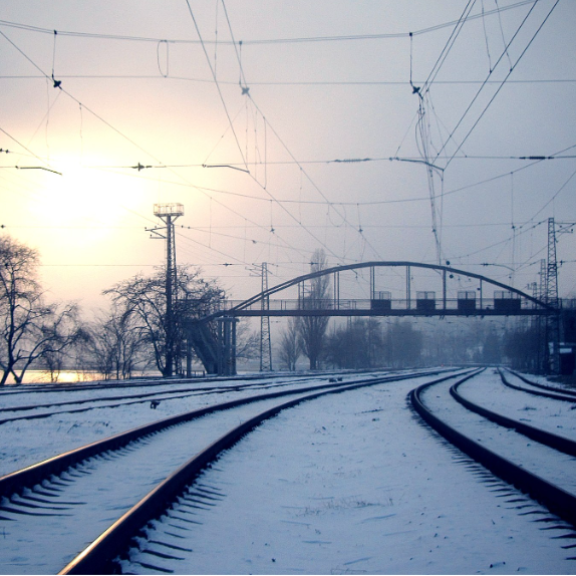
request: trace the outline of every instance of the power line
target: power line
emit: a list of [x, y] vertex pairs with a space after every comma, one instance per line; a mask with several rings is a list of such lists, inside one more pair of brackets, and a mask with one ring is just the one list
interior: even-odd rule
[[[316, 81], [251, 81], [250, 86], [395, 86], [404, 87], [410, 85], [410, 81], [402, 80], [372, 80], [362, 81], [320, 80]], [[58, 77], [63, 80], [70, 79], [119, 80], [147, 80], [170, 81], [185, 81], [201, 83], [212, 83], [214, 79], [188, 77], [171, 75], [171, 76], [135, 74], [59, 74]], [[540, 79], [508, 80], [506, 84], [569, 84], [576, 83], [576, 79], [566, 78], [554, 78], [550, 79]], [[434, 85], [457, 85], [500, 84], [500, 80], [435, 80]], [[45, 79], [45, 75], [0, 75], [1, 80], [24, 80]], [[237, 81], [219, 79], [220, 85], [238, 85]], [[422, 84], [425, 80], [414, 80], [413, 84]]]
[[[242, 45], [261, 45], [351, 41], [377, 40], [388, 39], [399, 39], [409, 37], [410, 34], [417, 36], [434, 32], [457, 24], [461, 20], [457, 20], [438, 24], [411, 32], [368, 34], [287, 38], [250, 40], [243, 40]], [[57, 30], [58, 35], [72, 37], [141, 42], [151, 42], [155, 43], [164, 42], [172, 44], [202, 44], [202, 40], [182, 39], [172, 39], [153, 37], [123, 35]], [[465, 21], [470, 21], [501, 13], [527, 5], [535, 3], [539, 0], [523, 0], [510, 5], [468, 16]], [[55, 30], [31, 25], [4, 20], [0, 20], [0, 26], [5, 26], [37, 33], [54, 35]], [[234, 45], [234, 40], [227, 41], [223, 40], [204, 40], [204, 44]]]
[[[240, 84], [242, 91], [242, 95], [246, 96], [264, 120], [265, 126], [269, 126], [275, 136], [292, 159], [300, 167], [301, 173], [305, 174], [308, 180], [326, 201], [328, 200], [324, 194], [300, 165], [291, 151], [275, 129], [270, 125], [265, 116], [251, 96], [244, 74], [240, 55], [235, 47], [235, 52], [239, 67], [241, 76], [241, 80]], [[283, 204], [278, 202], [274, 195], [268, 189], [268, 188], [260, 183], [257, 178], [248, 171], [248, 173], [252, 179], [287, 215], [301, 226], [310, 236], [330, 253], [334, 256], [338, 257], [334, 251], [302, 224], [302, 222], [291, 213]], [[228, 25], [232, 40], [234, 41], [234, 37], [231, 24], [226, 9], [224, 0], [222, 2], [226, 15]], [[190, 13], [192, 13], [188, 0], [186, 0]], [[349, 224], [344, 216], [340, 215], [345, 221]], [[379, 253], [371, 246], [375, 254]], [[206, 50], [204, 49], [206, 57], [209, 60]], [[245, 83], [242, 87], [242, 79]]]
[[423, 93], [428, 92], [430, 87], [445, 61], [463, 27], [463, 26], [473, 7], [476, 0], [469, 0], [460, 17], [456, 23], [452, 32], [438, 58], [432, 68], [423, 86], [419, 89], [414, 90]]
[[[445, 168], [451, 163], [452, 159], [459, 151], [467, 140], [478, 124], [505, 84], [507, 80], [523, 57], [557, 6], [560, 0], [556, 0], [556, 1], [523, 50], [511, 67], [510, 70], [499, 86], [470, 129], [453, 154], [446, 164]], [[515, 34], [504, 51], [507, 52], [507, 49], [516, 36]], [[521, 24], [517, 31], [524, 25], [525, 19]], [[532, 11], [532, 8], [526, 17], [527, 19]], [[469, 107], [465, 112], [463, 117], [468, 113]], [[457, 125], [457, 128], [460, 124], [461, 120]], [[456, 129], [456, 128], [452, 131], [452, 135]]]
[[[276, 203], [283, 204], [321, 205], [326, 206], [373, 206], [391, 204], [429, 201], [429, 195], [420, 197], [385, 200], [363, 201], [336, 201], [328, 200], [276, 199]], [[527, 156], [526, 159], [533, 159], [530, 163], [518, 168], [451, 190], [442, 192], [436, 197], [440, 198], [445, 197], [510, 176], [539, 164], [547, 159], [557, 159], [564, 158], [572, 160], [572, 156], [561, 157], [559, 155], [568, 150], [576, 148], [576, 144], [565, 149], [548, 156]], [[165, 183], [177, 186], [190, 187], [205, 193], [214, 193], [240, 197], [260, 201], [269, 202], [268, 198], [232, 191], [205, 187], [185, 182], [169, 181]], [[133, 166], [86, 166], [90, 168], [106, 171], [116, 169], [127, 169], [136, 168]], [[277, 162], [275, 164], [303, 164], [326, 163], [326, 161], [293, 161]], [[144, 173], [124, 174], [130, 177], [151, 180]], [[174, 165], [173, 168], [199, 167], [201, 165]], [[382, 158], [382, 161], [388, 161], [390, 158]], [[509, 159], [505, 157], [496, 159]]]
[[[244, 165], [249, 166], [282, 165], [339, 164], [356, 164], [376, 162], [403, 162], [424, 164], [441, 170], [441, 167], [433, 165], [419, 157], [406, 157], [392, 156], [390, 157], [374, 157], [330, 159], [296, 160], [288, 160], [276, 161], [272, 160], [260, 161], [248, 161], [241, 163], [223, 161], [217, 165], [202, 163], [143, 165], [139, 163], [135, 165], [87, 165], [86, 168], [104, 169], [134, 169], [139, 171], [147, 169], [184, 168], [236, 168]], [[532, 155], [463, 155], [455, 157], [451, 156], [437, 156], [436, 159], [475, 160], [512, 160], [533, 161], [575, 159], [576, 155]]]
[[46, 165], [43, 167], [27, 167], [13, 166], [13, 168], [17, 168], [24, 169], [28, 168], [43, 169], [57, 174], [62, 175], [61, 173], [56, 171], [51, 168], [49, 163], [30, 150], [13, 136], [0, 126], [0, 131], [7, 136], [30, 155], [35, 158], [41, 162]]
[[[105, 125], [123, 138], [139, 150], [143, 152], [161, 166], [166, 166], [161, 161], [118, 129], [89, 107], [82, 103], [74, 96], [62, 87], [61, 81], [58, 81], [52, 78], [9, 38], [0, 30], [0, 34], [31, 64], [48, 80], [52, 80], [55, 88], [59, 89], [71, 99], [95, 117]], [[216, 200], [217, 203], [234, 214], [252, 223], [257, 224], [251, 220], [246, 218], [236, 211]], [[187, 185], [200, 191], [210, 197], [204, 190], [190, 183], [178, 173], [173, 172], [176, 176], [184, 181]], [[148, 222], [154, 222], [154, 221], [123, 206], [122, 208], [137, 215], [141, 218]], [[297, 249], [292, 247], [289, 243], [278, 236], [277, 237], [285, 243], [287, 248], [297, 251]], [[3, 130], [2, 131], [12, 138], [8, 133]], [[242, 154], [240, 145], [239, 147], [240, 153]], [[26, 147], [23, 148], [31, 153]], [[263, 229], [265, 227], [259, 226]]]
[[437, 155], [438, 156], [445, 148], [448, 142], [452, 139], [454, 134], [457, 130], [479, 96], [497, 67], [503, 59], [505, 55], [508, 55], [508, 50], [511, 45], [530, 16], [536, 5], [534, 4], [521, 22], [516, 31], [508, 43], [505, 43], [504, 49], [495, 64], [489, 68], [489, 72], [485, 80], [482, 84], [477, 92], [474, 96], [454, 128], [451, 132], [448, 138], [442, 146]]
[[243, 153], [228, 110], [224, 97], [220, 88], [216, 74], [211, 62], [203, 39], [192, 9], [190, 5], [189, 0], [185, 0], [192, 20], [203, 50], [208, 65], [210, 70], [222, 104], [237, 145], [241, 157], [245, 165], [246, 161]]

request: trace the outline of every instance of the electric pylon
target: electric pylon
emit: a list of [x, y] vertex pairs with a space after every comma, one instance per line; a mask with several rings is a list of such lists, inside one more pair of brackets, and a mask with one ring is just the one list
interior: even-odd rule
[[545, 344], [544, 357], [546, 373], [558, 373], [560, 361], [559, 354], [560, 330], [560, 317], [558, 293], [558, 272], [556, 254], [556, 231], [554, 218], [548, 218], [548, 253], [546, 279], [546, 289], [544, 301], [556, 311], [546, 316]]
[[[260, 358], [260, 371], [272, 371], [272, 354], [271, 347], [270, 324], [270, 320], [269, 316], [261, 315]], [[261, 266], [261, 279], [262, 293], [265, 293], [268, 289], [268, 272], [267, 263], [263, 262]], [[269, 310], [269, 296], [264, 296], [261, 301], [261, 310]]]
[[166, 226], [146, 230], [152, 233], [152, 238], [166, 239], [166, 274], [165, 287], [166, 303], [165, 320], [166, 342], [166, 352], [164, 376], [173, 376], [176, 352], [176, 330], [174, 312], [174, 304], [178, 294], [175, 235], [174, 230], [174, 222], [184, 214], [184, 208], [182, 204], [168, 203], [170, 204], [154, 204], [154, 215], [162, 220]]

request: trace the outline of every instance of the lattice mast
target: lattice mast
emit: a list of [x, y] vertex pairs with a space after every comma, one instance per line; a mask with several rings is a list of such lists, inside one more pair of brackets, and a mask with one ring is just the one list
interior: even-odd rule
[[559, 355], [560, 329], [559, 303], [558, 290], [558, 271], [556, 255], [556, 230], [554, 218], [548, 218], [548, 249], [547, 260], [546, 281], [545, 302], [558, 311], [547, 316], [546, 320], [544, 360], [545, 364], [544, 368], [547, 373], [558, 373], [560, 360]]
[[[270, 317], [262, 315], [261, 320], [260, 351], [260, 371], [272, 371], [272, 354], [270, 328]], [[263, 294], [268, 290], [268, 270], [267, 263], [263, 262], [261, 266], [261, 288]], [[269, 310], [269, 296], [264, 296], [261, 301], [261, 310]]]
[[182, 203], [154, 204], [154, 215], [162, 220], [165, 226], [147, 230], [153, 233], [152, 238], [161, 238], [166, 240], [166, 263], [165, 286], [166, 303], [165, 318], [166, 344], [165, 367], [164, 376], [172, 376], [174, 372], [176, 349], [176, 331], [174, 311], [174, 304], [178, 296], [175, 232], [174, 231], [174, 222], [185, 213]]

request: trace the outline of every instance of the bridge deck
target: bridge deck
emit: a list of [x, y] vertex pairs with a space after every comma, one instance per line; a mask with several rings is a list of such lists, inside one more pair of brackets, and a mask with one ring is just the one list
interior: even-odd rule
[[240, 305], [241, 301], [225, 301], [219, 315], [227, 315], [247, 317], [270, 316], [497, 316], [538, 316], [550, 314], [550, 311], [536, 305], [532, 302], [523, 298], [470, 300], [447, 299], [379, 300], [362, 299], [344, 300], [327, 299], [319, 300], [279, 299], [269, 300], [264, 309], [261, 301], [235, 311], [234, 307]]

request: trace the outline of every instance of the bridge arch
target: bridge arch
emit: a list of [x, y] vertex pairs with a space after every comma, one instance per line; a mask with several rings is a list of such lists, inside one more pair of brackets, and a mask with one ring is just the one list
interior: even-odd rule
[[[328, 268], [302, 275], [281, 283], [238, 303], [227, 301], [221, 309], [205, 317], [187, 322], [187, 340], [210, 373], [234, 374], [236, 369], [235, 348], [235, 325], [238, 317], [286, 316], [480, 316], [546, 316], [560, 312], [545, 302], [516, 288], [482, 275], [447, 266], [405, 261], [372, 261]], [[307, 301], [305, 297], [289, 301], [290, 305], [280, 305], [283, 301], [273, 300], [274, 306], [270, 306], [270, 296], [292, 287], [323, 276], [338, 275], [343, 272], [359, 270], [370, 268], [370, 300], [346, 301], [343, 307], [339, 298], [327, 298], [320, 301]], [[386, 302], [375, 298], [375, 268], [406, 268], [406, 299]], [[423, 292], [424, 295], [434, 295], [428, 299], [412, 299], [410, 281], [413, 268], [432, 270], [440, 274], [442, 283], [442, 296], [436, 300], [436, 292]], [[447, 299], [447, 283], [454, 275], [479, 281], [479, 307], [476, 302], [476, 292], [462, 292], [474, 297], [462, 299]], [[499, 289], [500, 297], [483, 299], [482, 287], [485, 283]], [[210, 321], [218, 321], [218, 338], [208, 328]]]
[[454, 275], [466, 277], [477, 280], [481, 283], [485, 283], [500, 289], [504, 292], [514, 296], [518, 299], [531, 304], [533, 314], [553, 312], [554, 308], [541, 300], [518, 289], [480, 274], [465, 271], [448, 266], [405, 261], [371, 261], [367, 262], [333, 267], [302, 275], [274, 286], [224, 310], [218, 311], [205, 319], [208, 320], [220, 316], [233, 315], [243, 315], [242, 312], [267, 299], [271, 296], [286, 289], [319, 277], [338, 274], [342, 272], [368, 268], [371, 269], [388, 267], [393, 268], [403, 267], [407, 269], [408, 278], [412, 267], [432, 270], [442, 273], [443, 291], [442, 303], [446, 302], [447, 280], [447, 275]]

